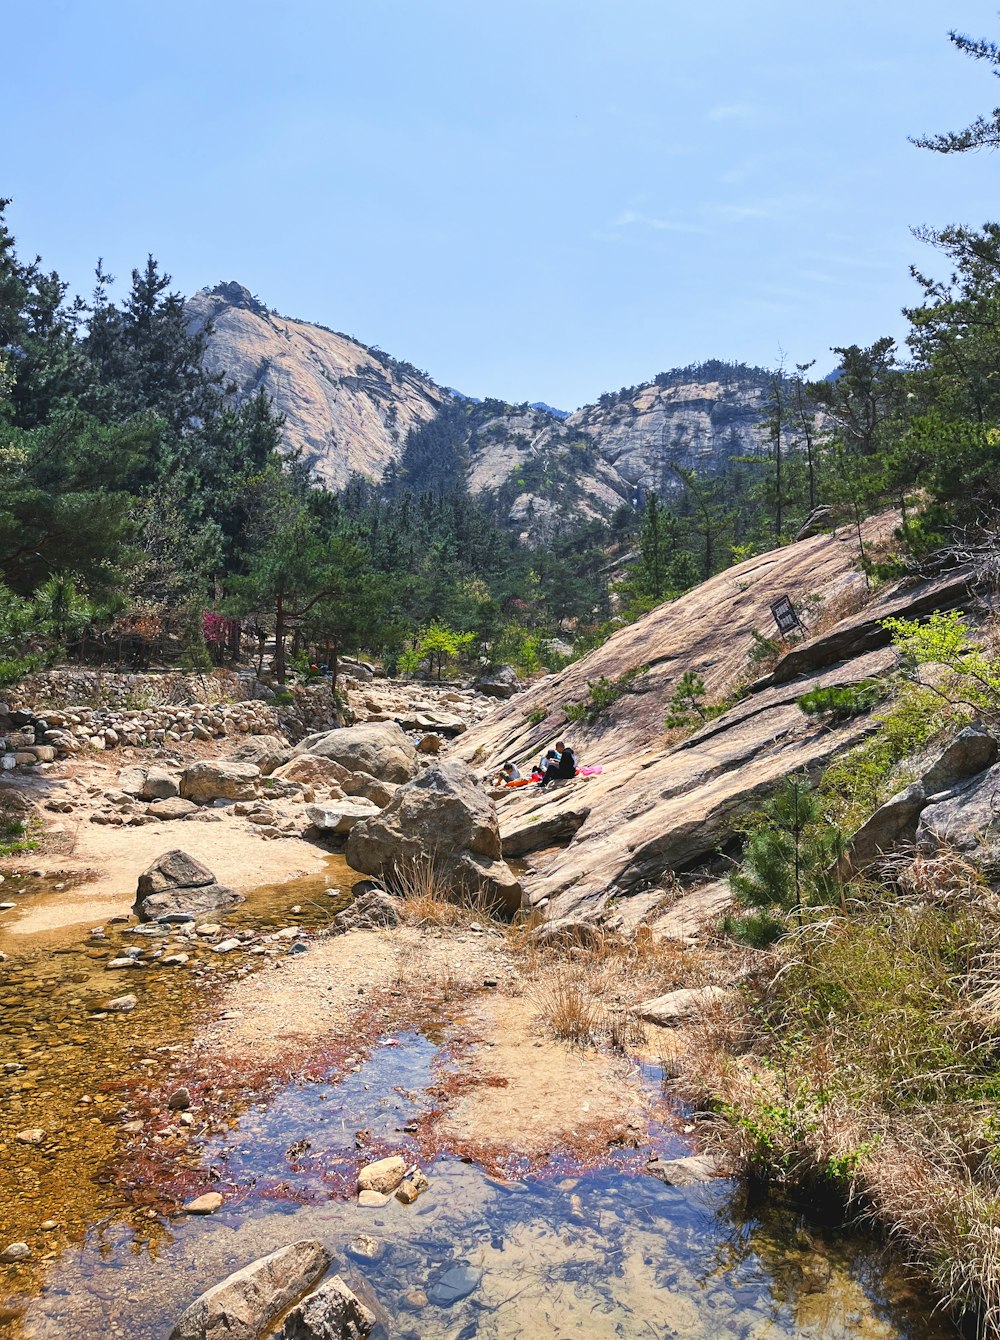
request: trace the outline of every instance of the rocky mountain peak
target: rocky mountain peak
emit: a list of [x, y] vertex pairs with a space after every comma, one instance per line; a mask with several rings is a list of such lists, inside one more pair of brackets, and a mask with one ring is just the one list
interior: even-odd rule
[[217, 283], [214, 287], [201, 291], [219, 299], [228, 306], [244, 309], [262, 315], [267, 314], [267, 308], [244, 286], [234, 280]]
[[229, 281], [198, 291], [185, 306], [190, 331], [210, 330], [206, 347], [205, 365], [213, 372], [221, 372], [235, 388], [236, 400], [246, 400], [263, 388], [285, 420], [284, 435], [288, 450], [301, 452], [317, 482], [337, 490], [357, 471], [377, 480], [388, 465], [398, 459], [409, 428], [433, 419], [449, 396], [417, 370], [340, 333], [310, 323], [274, 314], [237, 281]]

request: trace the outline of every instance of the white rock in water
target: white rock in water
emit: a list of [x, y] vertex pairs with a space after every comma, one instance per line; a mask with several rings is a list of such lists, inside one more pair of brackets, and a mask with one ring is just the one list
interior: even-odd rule
[[393, 1192], [404, 1179], [406, 1172], [406, 1163], [401, 1155], [384, 1158], [365, 1166], [359, 1171], [358, 1182], [359, 1191], [374, 1191], [384, 1194]]
[[223, 1198], [218, 1192], [208, 1192], [190, 1201], [183, 1206], [183, 1211], [190, 1214], [201, 1215], [212, 1214], [222, 1206]]
[[327, 1268], [331, 1259], [329, 1252], [316, 1240], [303, 1240], [288, 1245], [238, 1270], [205, 1292], [186, 1309], [170, 1334], [170, 1340], [203, 1340], [209, 1336], [224, 1336], [226, 1340], [257, 1340], [281, 1315]]

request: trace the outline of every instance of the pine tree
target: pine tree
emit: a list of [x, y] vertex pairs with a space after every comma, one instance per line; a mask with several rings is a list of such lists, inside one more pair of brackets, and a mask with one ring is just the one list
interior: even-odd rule
[[764, 806], [759, 822], [750, 831], [740, 871], [730, 876], [730, 882], [742, 905], [750, 910], [749, 915], [729, 919], [728, 929], [754, 944], [769, 944], [785, 930], [785, 919], [793, 910], [798, 925], [802, 927], [804, 908], [826, 892], [825, 874], [839, 852], [839, 832], [824, 820], [822, 802], [806, 779], [786, 778], [777, 793]]
[[[980, 116], [962, 131], [910, 138], [913, 145], [943, 153], [964, 152], [984, 147], [993, 148], [1000, 147], [1000, 108], [995, 108], [989, 116]], [[976, 60], [982, 60], [993, 67], [993, 75], [1000, 75], [1000, 45], [983, 39], [976, 40], [951, 29], [949, 39], [958, 50]]]

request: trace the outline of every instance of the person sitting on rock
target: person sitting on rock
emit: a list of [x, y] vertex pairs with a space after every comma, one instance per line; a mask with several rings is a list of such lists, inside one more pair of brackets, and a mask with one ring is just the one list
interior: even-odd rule
[[492, 779], [492, 784], [496, 786], [504, 786], [521, 779], [521, 775], [520, 771], [512, 761], [509, 760], [504, 763], [499, 771]]
[[573, 778], [576, 774], [576, 762], [573, 750], [562, 741], [558, 741], [554, 751], [549, 751], [547, 757], [549, 761], [541, 781], [543, 787], [553, 781]]
[[557, 769], [559, 761], [559, 755], [555, 750], [551, 749], [543, 753], [534, 771], [538, 776], [540, 782], [544, 783], [550, 771]]
[[576, 775], [577, 767], [574, 751], [562, 741], [557, 741], [556, 748], [559, 755], [558, 774], [560, 778], [571, 778]]

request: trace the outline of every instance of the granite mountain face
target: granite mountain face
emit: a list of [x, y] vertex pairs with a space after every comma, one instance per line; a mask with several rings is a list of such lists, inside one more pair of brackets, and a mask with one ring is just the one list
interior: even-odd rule
[[767, 449], [767, 419], [771, 411], [769, 400], [774, 374], [763, 369], [713, 360], [705, 363], [660, 374], [651, 382], [601, 396], [597, 404], [583, 407], [568, 418], [567, 424], [579, 429], [595, 441], [602, 458], [634, 489], [654, 489], [663, 496], [679, 488], [680, 481], [671, 466], [706, 474], [717, 470], [729, 457], [758, 455]]
[[[475, 401], [439, 386], [418, 368], [325, 327], [277, 315], [236, 282], [198, 291], [186, 304], [192, 330], [211, 326], [206, 358], [209, 368], [227, 375], [240, 401], [264, 388], [284, 417], [287, 449], [299, 452], [318, 483], [337, 490], [356, 472], [378, 481], [387, 469], [403, 466], [408, 434], [434, 421], [457, 398], [473, 407], [458, 465], [472, 494], [493, 493], [510, 524], [529, 542], [543, 537], [565, 518], [609, 517], [622, 502], [634, 504], [651, 488], [666, 496], [682, 487], [674, 466], [711, 474], [730, 457], [765, 452], [772, 374], [761, 369], [714, 361], [662, 374], [649, 383], [602, 395], [598, 402], [565, 416], [543, 404], [511, 406], [495, 400]], [[408, 485], [419, 491], [423, 484], [419, 471], [409, 471]]]
[[310, 323], [282, 317], [269, 310], [240, 285], [232, 282], [199, 291], [187, 303], [190, 329], [199, 331], [211, 322], [205, 362], [210, 371], [221, 372], [235, 385], [237, 400], [246, 399], [264, 387], [285, 419], [285, 439], [289, 449], [300, 451], [316, 480], [330, 489], [340, 489], [355, 471], [376, 479], [400, 454], [409, 429], [432, 419], [450, 396], [415, 368], [341, 334]]

